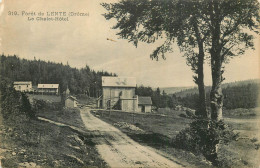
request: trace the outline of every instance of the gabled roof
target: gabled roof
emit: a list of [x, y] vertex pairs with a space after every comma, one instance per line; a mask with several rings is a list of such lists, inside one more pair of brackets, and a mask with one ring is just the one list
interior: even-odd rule
[[54, 88], [58, 89], [59, 88], [59, 84], [38, 84], [38, 88], [40, 89], [41, 88]]
[[136, 87], [136, 78], [132, 77], [114, 77], [102, 76], [102, 86], [105, 87], [103, 86], [110, 87]]
[[72, 96], [69, 96], [65, 99], [71, 99], [77, 101], [76, 97]]
[[144, 97], [138, 96], [138, 105], [152, 105], [152, 102], [151, 97]]
[[31, 85], [33, 83], [30, 81], [16, 81], [12, 84], [17, 85]]

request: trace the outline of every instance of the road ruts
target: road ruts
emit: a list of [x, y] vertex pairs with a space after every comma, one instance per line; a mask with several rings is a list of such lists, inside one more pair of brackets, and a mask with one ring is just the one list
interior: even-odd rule
[[111, 167], [160, 167], [164, 168], [168, 167], [171, 168], [175, 168], [184, 167], [160, 155], [154, 151], [150, 148], [143, 146], [129, 138], [129, 137], [116, 128], [111, 125], [104, 122], [91, 114], [89, 108], [81, 109], [81, 116], [87, 130], [89, 131], [93, 131], [95, 137], [92, 139], [95, 143], [98, 151], [101, 156], [107, 163]]

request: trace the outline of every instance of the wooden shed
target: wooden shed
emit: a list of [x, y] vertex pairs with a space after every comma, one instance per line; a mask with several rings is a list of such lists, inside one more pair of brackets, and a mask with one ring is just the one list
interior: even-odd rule
[[151, 112], [152, 104], [152, 102], [151, 97], [144, 97], [138, 96], [138, 112], [141, 112], [146, 113]]
[[77, 107], [77, 101], [76, 97], [72, 96], [68, 96], [65, 101], [65, 107], [73, 108]]

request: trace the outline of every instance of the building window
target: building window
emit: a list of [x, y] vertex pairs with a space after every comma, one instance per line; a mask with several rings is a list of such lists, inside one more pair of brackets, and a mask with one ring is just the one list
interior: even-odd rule
[[141, 112], [145, 112], [145, 106], [143, 104], [141, 107]]
[[111, 103], [111, 101], [109, 99], [107, 102], [107, 107], [109, 110]]
[[119, 90], [115, 90], [115, 94], [114, 97], [119, 97], [120, 95], [119, 94]]

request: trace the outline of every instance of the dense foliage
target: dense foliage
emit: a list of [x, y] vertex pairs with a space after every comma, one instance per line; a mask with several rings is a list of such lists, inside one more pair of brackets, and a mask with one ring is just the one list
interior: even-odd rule
[[60, 85], [60, 89], [61, 93], [67, 89], [67, 85], [72, 94], [77, 94], [82, 93], [87, 94], [93, 97], [98, 97], [101, 93], [101, 76], [113, 76], [111, 75], [117, 76], [114, 74], [102, 71], [98, 72], [91, 70], [86, 64], [86, 67], [79, 69], [70, 67], [69, 65], [63, 65], [62, 63], [58, 63], [48, 62], [40, 60], [35, 60], [37, 59], [31, 60], [21, 59], [16, 56], [9, 56], [1, 55], [1, 76], [8, 78], [12, 81], [32, 81], [33, 86], [39, 83], [55, 83]]
[[154, 107], [159, 108], [167, 108], [165, 107], [173, 108], [173, 104], [172, 97], [166, 94], [164, 91], [161, 94], [160, 88], [158, 88], [154, 91], [151, 87], [147, 87], [141, 86], [136, 88], [136, 94], [139, 96], [148, 96], [152, 98], [152, 102]]
[[2, 77], [0, 84], [0, 90], [1, 114], [5, 121], [5, 122], [9, 122], [15, 124], [15, 122], [23, 121], [23, 120], [35, 118], [35, 111], [33, 110], [27, 97], [24, 93], [18, 92], [13, 88], [12, 83], [7, 79], [3, 79]]
[[216, 149], [216, 145], [222, 144], [226, 144], [234, 140], [238, 137], [238, 134], [235, 134], [231, 128], [222, 121], [205, 120], [199, 119], [198, 120], [194, 120], [190, 125], [189, 127], [183, 130], [178, 133], [173, 141], [173, 145], [178, 148], [184, 149], [192, 152], [196, 154], [200, 154], [199, 153], [203, 154], [206, 159], [210, 161], [213, 165], [218, 166], [225, 167], [225, 165], [220, 165], [223, 164], [219, 162], [218, 157], [218, 146]]
[[243, 108], [253, 108], [257, 106], [257, 99], [259, 94], [257, 93], [259, 92], [258, 89], [259, 85], [255, 83], [251, 83], [253, 84], [249, 84], [240, 86], [228, 87], [222, 90], [225, 97], [224, 100], [224, 107], [228, 109]]
[[[250, 83], [246, 83], [239, 85], [240, 84], [234, 85], [227, 85], [224, 89], [223, 87], [224, 103], [224, 108], [228, 109], [245, 108], [252, 108], [257, 107], [257, 102], [259, 90], [259, 83], [257, 82], [253, 82], [253, 81]], [[196, 89], [191, 89], [190, 91], [189, 89], [185, 95], [185, 91], [183, 91], [179, 93], [177, 93], [172, 96], [174, 106], [175, 105], [183, 105], [183, 106], [195, 109], [198, 107], [199, 100], [199, 96], [197, 92], [196, 94]], [[207, 91], [206, 95], [207, 99], [207, 105], [209, 106], [210, 102], [209, 97], [209, 89], [206, 89]]]

